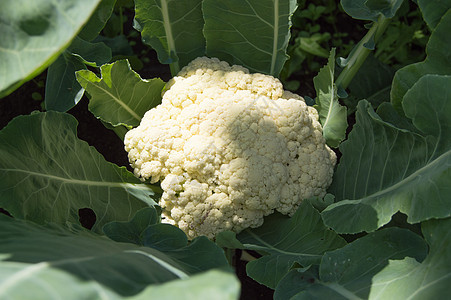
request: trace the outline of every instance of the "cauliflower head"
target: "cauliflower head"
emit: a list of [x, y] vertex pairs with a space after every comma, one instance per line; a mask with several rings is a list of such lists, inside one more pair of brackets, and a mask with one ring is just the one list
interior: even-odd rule
[[163, 212], [163, 221], [177, 226], [191, 238], [202, 235], [212, 238], [218, 233], [225, 230], [240, 231], [248, 227], [259, 227], [263, 222], [263, 217], [276, 211], [290, 215], [294, 213], [302, 200], [314, 196], [323, 196], [331, 182], [336, 158], [335, 154], [325, 143], [316, 110], [308, 106], [300, 96], [284, 90], [280, 81], [272, 76], [260, 74], [250, 74], [246, 68], [221, 61], [215, 58], [200, 57], [186, 66], [168, 84], [160, 105], [148, 111], [139, 126], [127, 132], [124, 142], [132, 166], [136, 175], [144, 180], [149, 179], [152, 183], [160, 181], [163, 192], [160, 202]]

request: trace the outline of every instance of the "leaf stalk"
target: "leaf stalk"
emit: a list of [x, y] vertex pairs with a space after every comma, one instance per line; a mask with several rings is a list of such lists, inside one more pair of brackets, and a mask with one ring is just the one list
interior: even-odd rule
[[346, 89], [349, 85], [360, 68], [372, 50], [365, 46], [367, 44], [373, 39], [374, 43], [376, 43], [385, 31], [387, 28], [391, 20], [390, 18], [386, 18], [381, 15], [378, 19], [378, 21], [373, 23], [373, 24], [367, 33], [352, 51], [347, 59], [346, 65], [338, 77], [336, 81], [336, 85], [342, 89]]

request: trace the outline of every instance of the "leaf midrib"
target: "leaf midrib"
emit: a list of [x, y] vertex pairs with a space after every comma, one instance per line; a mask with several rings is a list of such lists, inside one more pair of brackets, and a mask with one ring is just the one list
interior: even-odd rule
[[139, 121], [141, 121], [141, 117], [137, 114], [126, 104], [119, 98], [114, 95], [110, 92], [99, 85], [94, 84], [88, 80], [88, 83], [94, 87], [100, 89], [100, 90], [108, 95], [122, 107], [135, 119]]
[[279, 23], [279, 0], [275, 0], [274, 3], [274, 17], [273, 36], [273, 48], [271, 62], [270, 74], [274, 74], [275, 65], [277, 56], [278, 35]]
[[140, 184], [136, 184], [123, 182], [101, 181], [85, 180], [71, 178], [67, 178], [59, 176], [48, 174], [35, 172], [27, 170], [17, 169], [0, 169], [1, 170], [7, 172], [12, 172], [23, 173], [34, 176], [39, 177], [47, 178], [51, 180], [59, 181], [70, 184], [79, 185], [99, 186], [110, 187], [130, 188], [144, 190], [150, 189]]

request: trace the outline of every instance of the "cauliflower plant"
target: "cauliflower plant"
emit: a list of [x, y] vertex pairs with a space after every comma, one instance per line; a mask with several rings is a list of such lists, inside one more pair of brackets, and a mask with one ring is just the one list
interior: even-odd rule
[[160, 105], [147, 112], [138, 127], [131, 130], [125, 135], [125, 147], [135, 174], [144, 180], [149, 178], [152, 183], [159, 181], [164, 192], [159, 203], [163, 209], [163, 221], [178, 226], [191, 238], [202, 235], [212, 238], [219, 232], [226, 230], [238, 232], [248, 227], [257, 227], [261, 225], [264, 217], [276, 211], [290, 215], [294, 213], [302, 200], [314, 196], [323, 196], [332, 179], [336, 157], [334, 152], [326, 146], [316, 110], [308, 106], [300, 96], [284, 90], [280, 81], [272, 76], [260, 74], [250, 74], [246, 68], [236, 65], [232, 66], [215, 58], [200, 57], [194, 60], [169, 82]]

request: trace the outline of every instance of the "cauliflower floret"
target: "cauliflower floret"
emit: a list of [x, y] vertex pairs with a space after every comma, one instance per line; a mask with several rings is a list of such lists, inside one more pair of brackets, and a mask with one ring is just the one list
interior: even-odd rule
[[124, 143], [136, 175], [144, 180], [148, 179], [152, 182], [160, 181], [163, 192], [160, 204], [163, 209], [163, 221], [178, 226], [191, 238], [202, 235], [212, 238], [221, 231], [228, 230], [239, 232], [248, 227], [256, 227], [262, 225], [263, 217], [277, 211], [289, 215], [293, 215], [302, 200], [314, 196], [324, 196], [331, 182], [336, 158], [335, 154], [325, 143], [316, 110], [306, 105], [302, 97], [284, 90], [279, 80], [269, 75], [251, 74], [242, 66], [232, 66], [215, 58], [202, 57], [194, 60], [169, 82], [160, 105], [146, 113], [138, 127], [131, 130], [126, 134]]

